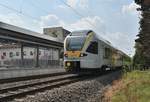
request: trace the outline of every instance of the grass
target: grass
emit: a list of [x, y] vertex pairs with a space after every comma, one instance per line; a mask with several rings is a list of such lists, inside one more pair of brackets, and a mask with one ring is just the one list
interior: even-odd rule
[[110, 89], [107, 90], [109, 91], [106, 91], [105, 95], [107, 99], [107, 102], [150, 102], [150, 71], [131, 71], [133, 72], [129, 72], [125, 74], [124, 75], [121, 80], [115, 81]]

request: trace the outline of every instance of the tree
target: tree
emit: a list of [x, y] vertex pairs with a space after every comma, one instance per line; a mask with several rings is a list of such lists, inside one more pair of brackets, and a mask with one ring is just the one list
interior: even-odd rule
[[136, 52], [134, 56], [134, 64], [136, 64], [146, 67], [150, 67], [150, 0], [135, 0], [135, 4], [136, 3], [142, 6], [141, 7], [140, 9], [142, 13], [141, 14], [142, 18], [141, 16], [141, 19], [139, 23], [140, 25], [139, 34], [137, 35], [138, 37], [139, 38], [135, 40], [136, 44], [135, 46], [136, 50]]

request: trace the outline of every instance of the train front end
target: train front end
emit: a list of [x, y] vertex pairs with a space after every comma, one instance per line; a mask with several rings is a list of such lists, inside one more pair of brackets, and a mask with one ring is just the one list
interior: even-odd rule
[[94, 35], [93, 31], [89, 30], [86, 31], [74, 32], [73, 31], [70, 35], [69, 34], [66, 38], [64, 42], [64, 67], [67, 72], [78, 72], [92, 68], [94, 68], [96, 65], [96, 60], [97, 60], [96, 58], [97, 54], [94, 54], [90, 52], [92, 50], [93, 51], [98, 48], [96, 48], [90, 45], [96, 45], [98, 44], [93, 44], [94, 40]]
[[85, 41], [85, 37], [81, 36], [69, 36], [65, 39], [64, 46], [64, 67], [67, 72], [79, 72], [80, 70], [81, 65], [80, 67], [80, 65], [81, 57], [84, 56], [82, 52], [82, 49], [84, 45]]

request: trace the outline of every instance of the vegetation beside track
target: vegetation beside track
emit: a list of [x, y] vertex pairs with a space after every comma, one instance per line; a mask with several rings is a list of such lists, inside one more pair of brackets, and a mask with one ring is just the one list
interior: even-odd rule
[[103, 99], [107, 102], [150, 102], [150, 70], [146, 70], [148, 71], [134, 71], [125, 73], [121, 79], [114, 82], [113, 83], [112, 87], [108, 88], [105, 93], [105, 99]]

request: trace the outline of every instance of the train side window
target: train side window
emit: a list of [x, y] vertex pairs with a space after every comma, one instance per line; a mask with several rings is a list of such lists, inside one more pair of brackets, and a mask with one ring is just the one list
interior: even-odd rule
[[91, 43], [87, 49], [86, 51], [90, 53], [97, 54], [98, 54], [98, 44], [95, 40], [94, 42], [91, 42]]
[[109, 48], [105, 48], [105, 53], [104, 57], [105, 59], [109, 59], [111, 56], [111, 50]]

